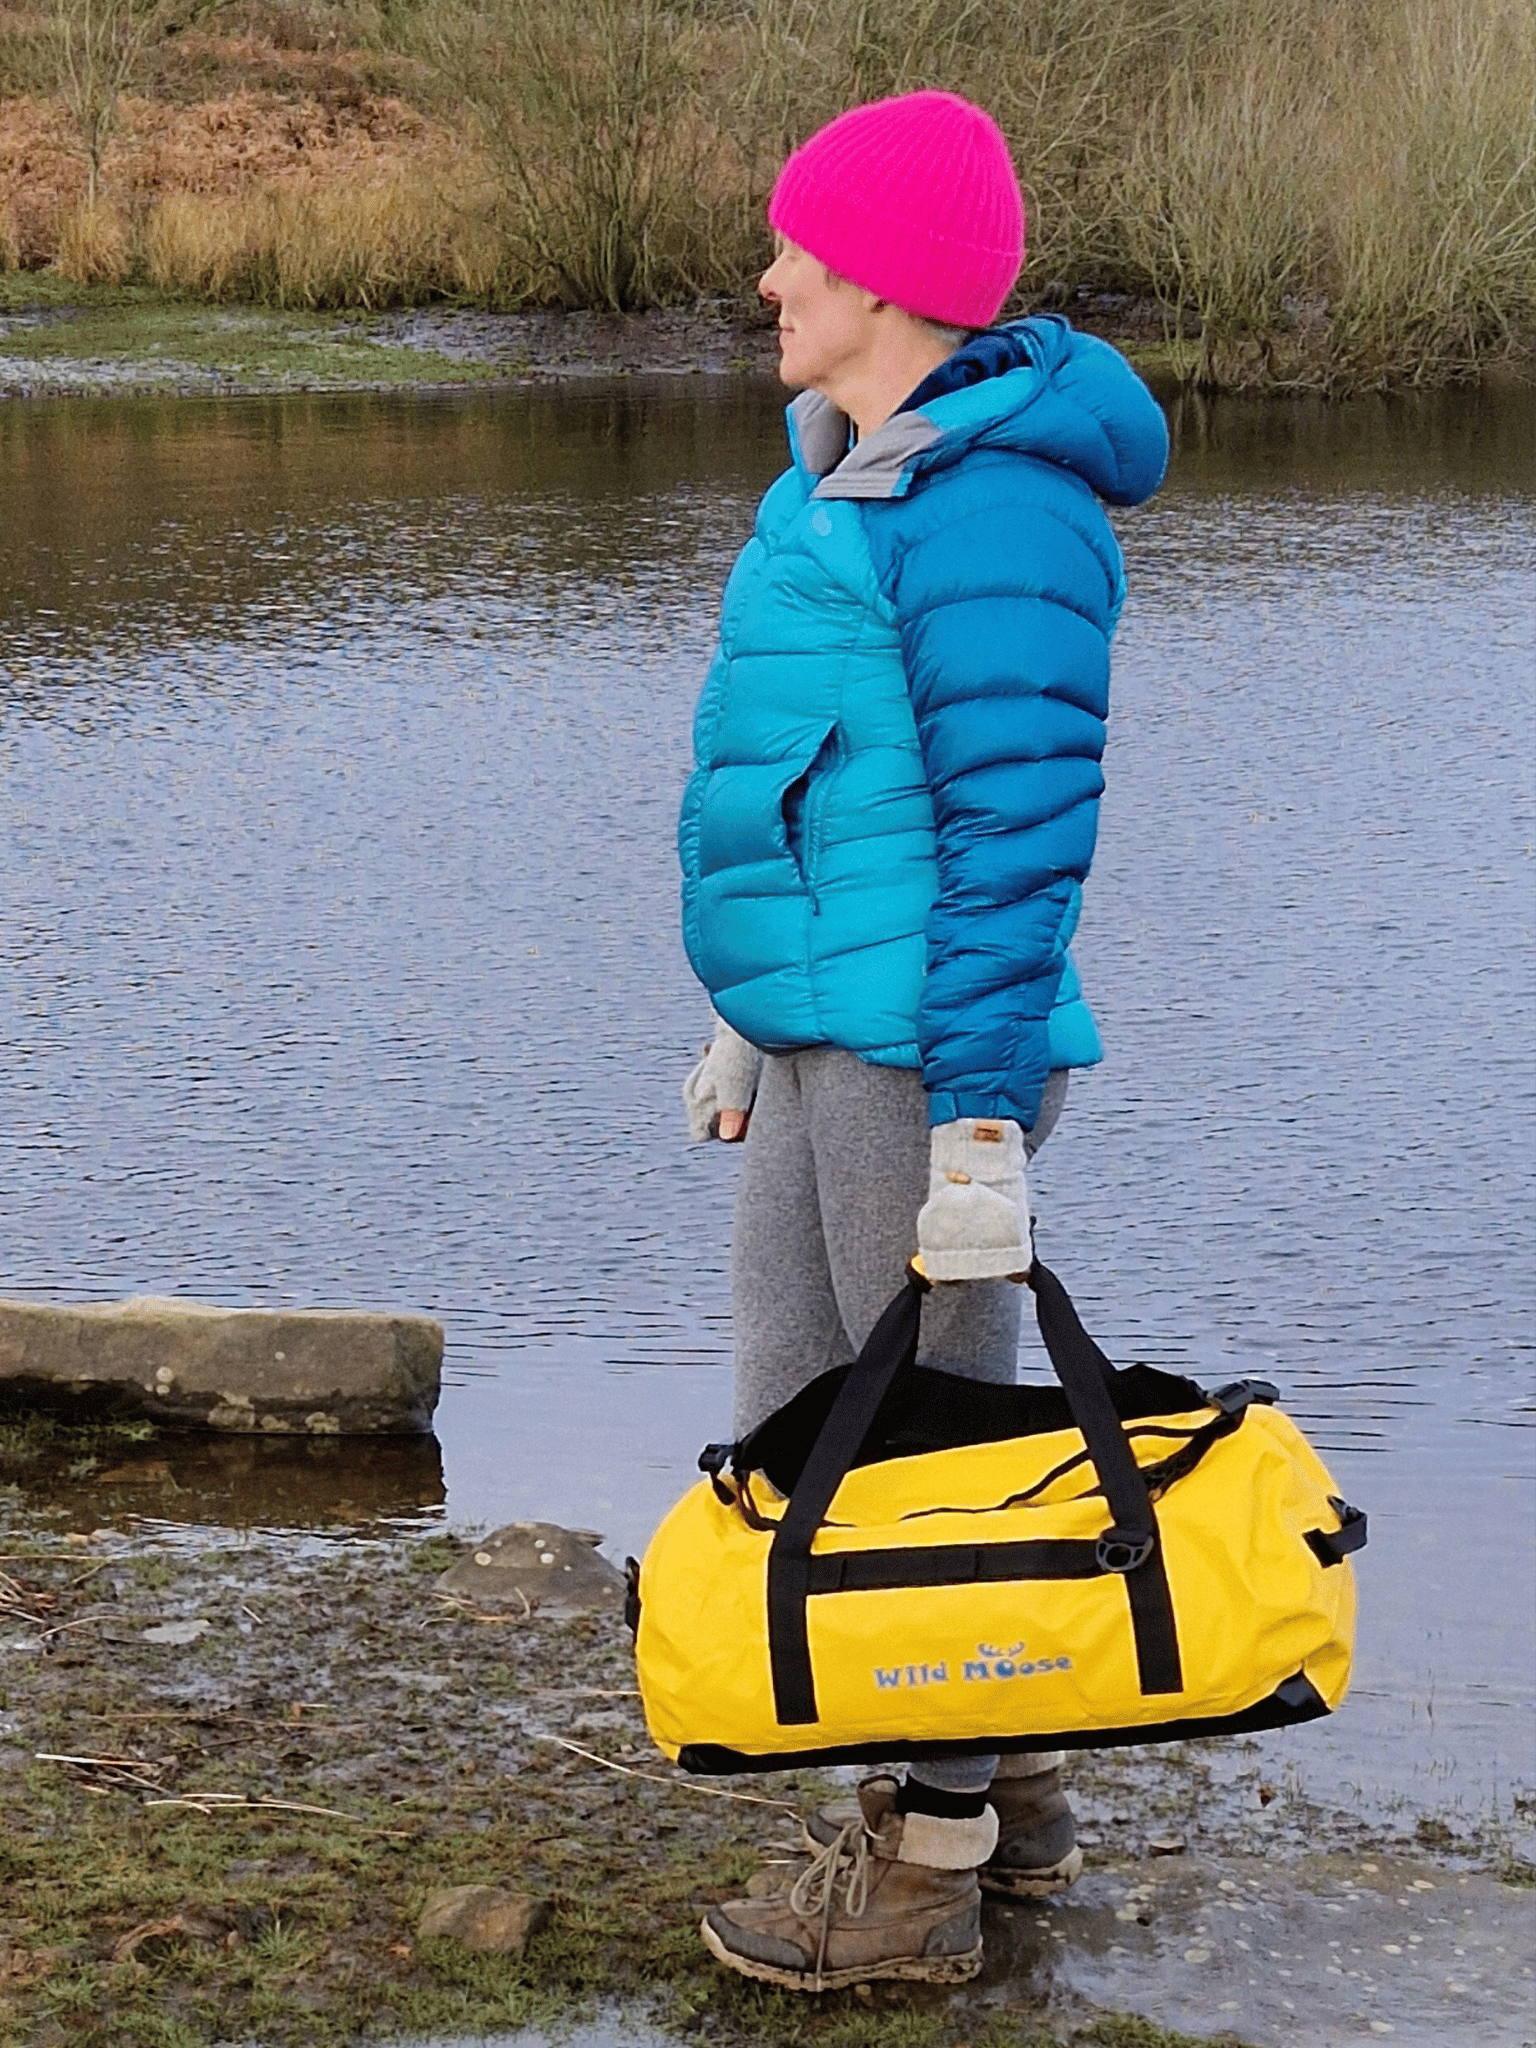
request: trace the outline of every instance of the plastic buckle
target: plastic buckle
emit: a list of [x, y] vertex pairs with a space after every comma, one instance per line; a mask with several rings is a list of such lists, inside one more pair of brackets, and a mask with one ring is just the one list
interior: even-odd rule
[[1225, 1415], [1229, 1416], [1241, 1413], [1249, 1404], [1274, 1405], [1279, 1399], [1278, 1388], [1268, 1381], [1243, 1379], [1226, 1384], [1208, 1395], [1208, 1399]]
[[1151, 1534], [1138, 1537], [1113, 1529], [1098, 1538], [1096, 1546], [1096, 1560], [1101, 1571], [1119, 1574], [1125, 1574], [1135, 1570], [1145, 1563], [1152, 1553], [1155, 1545], [1155, 1536]]
[[732, 1458], [735, 1448], [733, 1442], [707, 1444], [698, 1456], [698, 1468], [709, 1477], [716, 1496], [724, 1506], [735, 1505], [736, 1495], [723, 1481], [721, 1475], [726, 1465]]
[[1354, 1506], [1338, 1495], [1328, 1495], [1329, 1504], [1339, 1518], [1340, 1528], [1337, 1532], [1341, 1548], [1347, 1551], [1364, 1547], [1366, 1539], [1367, 1516], [1365, 1511]]
[[1329, 1506], [1338, 1517], [1340, 1525], [1335, 1532], [1313, 1529], [1303, 1532], [1306, 1543], [1325, 1569], [1338, 1565], [1348, 1556], [1364, 1548], [1367, 1542], [1368, 1523], [1366, 1514], [1337, 1495], [1328, 1495]]

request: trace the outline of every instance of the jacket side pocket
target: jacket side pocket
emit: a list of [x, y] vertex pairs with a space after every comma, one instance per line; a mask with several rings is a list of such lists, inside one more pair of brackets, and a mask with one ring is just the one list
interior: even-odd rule
[[842, 753], [839, 727], [834, 724], [825, 731], [812, 757], [783, 789], [779, 803], [786, 847], [797, 868], [801, 880], [816, 909], [816, 873], [820, 817], [824, 802], [826, 773]]

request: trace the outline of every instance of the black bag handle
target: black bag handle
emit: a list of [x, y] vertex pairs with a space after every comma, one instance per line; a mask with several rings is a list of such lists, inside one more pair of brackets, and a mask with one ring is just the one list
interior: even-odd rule
[[902, 1290], [881, 1314], [857, 1359], [853, 1362], [808, 1455], [778, 1527], [774, 1549], [809, 1554], [809, 1548], [845, 1475], [858, 1457], [887, 1393], [900, 1373], [916, 1361], [922, 1300], [932, 1284], [914, 1268], [909, 1266]]
[[1143, 1475], [1132, 1453], [1110, 1393], [1117, 1371], [1086, 1331], [1062, 1282], [1037, 1259], [1027, 1278], [1035, 1297], [1037, 1318], [1043, 1342], [1090, 1455], [1113, 1518], [1113, 1525], [1099, 1540], [1100, 1564], [1105, 1570], [1129, 1572], [1145, 1561], [1157, 1539], [1155, 1514]]
[[[769, 1643], [777, 1716], [782, 1725], [805, 1724], [817, 1719], [806, 1622], [811, 1546], [845, 1474], [858, 1457], [883, 1402], [899, 1375], [916, 1361], [922, 1299], [932, 1283], [913, 1265], [901, 1291], [882, 1313], [833, 1402], [776, 1529], [768, 1558]], [[1099, 1568], [1126, 1575], [1143, 1692], [1177, 1691], [1183, 1689], [1171, 1601], [1161, 1557], [1155, 1511], [1110, 1395], [1116, 1370], [1084, 1330], [1062, 1282], [1036, 1259], [1029, 1274], [1041, 1335], [1095, 1469], [1113, 1519], [1096, 1546]]]

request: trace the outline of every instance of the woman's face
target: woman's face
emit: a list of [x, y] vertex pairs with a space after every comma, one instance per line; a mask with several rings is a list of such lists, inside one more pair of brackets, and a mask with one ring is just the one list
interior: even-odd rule
[[820, 260], [779, 235], [774, 260], [759, 281], [759, 293], [777, 306], [782, 380], [790, 386], [811, 388], [830, 394], [842, 374], [867, 356], [877, 322], [874, 296], [830, 274]]

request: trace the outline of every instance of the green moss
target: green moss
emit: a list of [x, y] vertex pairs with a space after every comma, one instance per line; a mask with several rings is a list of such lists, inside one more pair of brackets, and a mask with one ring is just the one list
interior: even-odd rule
[[[411, 1571], [438, 1574], [450, 1568], [464, 1553], [466, 1545], [456, 1537], [444, 1534], [431, 1536], [412, 1545], [407, 1553], [407, 1561]], [[512, 1676], [506, 1666], [496, 1666], [497, 1682], [504, 1683]]]
[[1105, 2016], [1071, 2037], [1076, 2048], [1136, 2048], [1246, 2048], [1237, 2036], [1226, 2032], [1214, 2037], [1198, 2037], [1165, 2028], [1150, 2020], [1131, 2016]]
[[147, 1420], [70, 1423], [30, 1411], [7, 1413], [0, 1409], [0, 1470], [9, 1465], [30, 1463], [46, 1455], [87, 1471], [102, 1452], [120, 1449], [123, 1444], [150, 1441], [157, 1436], [156, 1426]]
[[51, 270], [0, 270], [0, 316], [34, 310], [73, 309], [98, 312], [168, 304], [166, 295], [150, 285], [82, 285]]
[[[83, 372], [99, 367], [102, 387], [142, 384], [171, 391], [186, 385], [201, 390], [335, 389], [476, 384], [506, 373], [502, 366], [454, 361], [428, 350], [375, 345], [368, 337], [376, 324], [366, 316], [207, 306], [169, 298], [136, 287], [60, 291], [48, 273], [0, 274], [0, 312], [56, 311], [61, 317], [0, 332], [0, 380], [7, 356]], [[123, 376], [125, 366], [138, 370], [138, 379]]]

